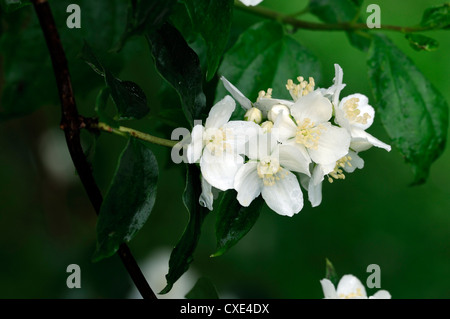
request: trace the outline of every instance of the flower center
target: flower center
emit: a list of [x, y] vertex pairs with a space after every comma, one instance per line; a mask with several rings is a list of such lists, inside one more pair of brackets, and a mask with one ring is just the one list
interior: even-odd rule
[[325, 128], [324, 126], [320, 124], [316, 126], [308, 117], [302, 123], [298, 125], [296, 135], [296, 142], [304, 145], [306, 148], [317, 149], [320, 136], [322, 132]]
[[350, 168], [352, 165], [350, 161], [353, 159], [351, 157], [347, 155], [336, 161], [336, 164], [334, 170], [328, 174], [328, 182], [333, 183], [334, 179], [338, 180], [339, 179], [345, 179], [345, 176], [342, 169], [343, 168], [344, 168], [347, 164]]
[[352, 292], [348, 294], [344, 294], [340, 293], [338, 297], [344, 299], [351, 299], [357, 297], [362, 297], [364, 296], [361, 290], [361, 288], [357, 288], [356, 290], [356, 294], [355, 292]]
[[203, 138], [204, 143], [213, 155], [217, 156], [221, 155], [224, 151], [228, 151], [230, 147], [230, 145], [226, 142], [227, 140], [227, 134], [223, 129], [213, 128], [208, 128], [210, 129], [206, 129]]
[[294, 100], [295, 101], [299, 99], [299, 98], [308, 94], [314, 90], [315, 83], [313, 78], [309, 76], [309, 82], [305, 80], [302, 76], [298, 76], [297, 79], [299, 83], [298, 84], [294, 84], [294, 83], [290, 78], [287, 82], [286, 87], [289, 92]]
[[361, 112], [358, 108], [358, 106], [359, 98], [354, 97], [349, 99], [344, 103], [343, 109], [349, 121], [358, 123], [363, 124], [367, 124], [367, 121], [372, 117], [367, 113], [365, 113], [361, 115], [360, 116]]
[[263, 179], [264, 186], [270, 186], [274, 185], [276, 181], [282, 179], [287, 175], [287, 171], [282, 169], [279, 162], [275, 157], [268, 156], [258, 162], [257, 169], [258, 176]]

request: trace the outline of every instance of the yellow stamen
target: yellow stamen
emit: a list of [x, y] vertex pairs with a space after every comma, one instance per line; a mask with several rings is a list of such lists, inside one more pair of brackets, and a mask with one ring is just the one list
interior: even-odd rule
[[336, 164], [334, 170], [328, 174], [328, 182], [333, 183], [334, 179], [338, 180], [339, 179], [345, 179], [344, 171], [340, 168], [345, 168], [346, 164], [350, 167], [352, 166], [351, 162], [350, 162], [352, 158], [349, 156], [345, 156], [335, 162], [337, 163]]
[[304, 145], [306, 148], [317, 149], [320, 136], [322, 132], [325, 128], [322, 124], [316, 125], [307, 117], [302, 123], [298, 125], [296, 135], [296, 142]]
[[288, 175], [288, 171], [282, 168], [279, 163], [278, 159], [271, 157], [262, 160], [258, 162], [257, 169], [258, 176], [263, 179], [264, 186], [272, 186], [278, 181], [282, 179]]
[[272, 88], [268, 88], [266, 93], [264, 90], [259, 91], [257, 101], [258, 101], [262, 98], [272, 98], [272, 90], [273, 92]]
[[363, 297], [363, 292], [362, 294], [361, 288], [357, 288], [356, 291], [356, 293], [343, 294], [339, 294], [339, 298], [348, 299], [349, 299], [357, 297]]
[[372, 117], [367, 113], [363, 113], [365, 114], [360, 115], [361, 111], [358, 108], [359, 98], [354, 97], [347, 100], [344, 104], [343, 109], [349, 121], [358, 123], [363, 124], [367, 124], [367, 121]]
[[[224, 151], [227, 152], [231, 151], [231, 147], [227, 140], [227, 133], [224, 129], [210, 128], [205, 131], [203, 140], [205, 145], [210, 151], [212, 155], [216, 156], [220, 156]], [[228, 134], [229, 136], [229, 131]]]
[[314, 90], [315, 82], [313, 78], [309, 76], [309, 81], [304, 80], [304, 78], [300, 76], [297, 79], [299, 83], [298, 84], [294, 84], [294, 83], [290, 78], [287, 82], [286, 87], [289, 92], [294, 100], [295, 101], [299, 98], [308, 94]]

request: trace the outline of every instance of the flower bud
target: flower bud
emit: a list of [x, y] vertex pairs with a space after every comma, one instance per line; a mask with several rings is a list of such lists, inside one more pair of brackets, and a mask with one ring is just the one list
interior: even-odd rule
[[256, 123], [257, 124], [261, 123], [262, 119], [262, 111], [257, 108], [253, 107], [247, 111], [244, 116], [244, 119], [247, 121], [251, 121]]
[[272, 107], [268, 113], [268, 119], [273, 122], [275, 122], [276, 119], [279, 114], [284, 111], [287, 115], [290, 112], [288, 107], [284, 105], [280, 104], [277, 104], [273, 106]]
[[268, 133], [271, 132], [272, 129], [274, 124], [273, 123], [272, 121], [266, 121], [264, 122], [260, 125], [264, 133]]

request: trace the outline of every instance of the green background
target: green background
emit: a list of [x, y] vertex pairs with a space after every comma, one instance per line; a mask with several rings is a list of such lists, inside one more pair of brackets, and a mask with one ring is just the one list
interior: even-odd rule
[[[269, 210], [264, 210], [252, 230], [234, 247], [222, 256], [214, 258], [208, 256], [215, 251], [214, 214], [208, 216], [189, 272], [174, 285], [172, 297], [182, 297], [200, 276], [206, 276], [214, 283], [221, 298], [323, 298], [319, 281], [325, 276], [325, 258], [331, 259], [339, 276], [353, 273], [365, 284], [368, 264], [378, 264], [381, 269], [381, 288], [389, 291], [393, 298], [450, 298], [450, 153], [448, 149], [433, 165], [427, 182], [420, 186], [409, 186], [413, 179], [411, 170], [395, 148], [390, 152], [373, 148], [361, 154], [365, 161], [365, 168], [349, 175], [346, 180], [324, 185], [322, 205], [313, 209], [307, 201], [303, 210], [292, 218], [280, 216]], [[46, 106], [25, 117], [0, 123], [0, 298], [116, 298], [137, 297], [128, 276], [117, 255], [94, 264], [90, 261], [95, 248], [95, 231], [96, 217], [67, 157], [63, 134], [59, 129], [59, 110], [57, 104]], [[168, 254], [179, 238], [187, 221], [187, 214], [181, 200], [184, 184], [184, 167], [170, 162], [170, 150], [159, 146], [151, 146], [159, 162], [160, 173], [155, 207], [145, 226], [129, 245], [154, 290], [158, 292], [165, 286], [164, 275], [167, 271]], [[344, 33], [298, 30], [294, 36], [318, 57], [322, 65], [322, 86], [330, 86], [334, 75], [333, 63], [339, 63], [344, 71], [344, 81], [347, 85], [341, 96], [358, 92], [367, 95], [373, 101], [367, 76], [366, 54], [352, 47]], [[402, 33], [385, 32], [415, 63], [444, 96], [450, 102], [450, 39], [444, 30], [426, 33], [441, 42], [436, 52], [417, 52], [410, 48]], [[146, 92], [152, 111], [162, 107], [158, 93], [162, 82], [153, 65], [144, 38], [134, 38], [129, 46], [127, 64], [119, 77], [137, 82]], [[380, 4], [382, 24], [411, 26], [420, 21], [424, 9], [442, 1], [363, 1], [362, 16], [366, 16], [365, 9], [369, 3]], [[116, 136], [102, 134], [98, 140], [93, 162], [96, 179], [105, 193], [113, 174], [118, 156], [126, 141]], [[263, 0], [262, 6], [286, 13], [298, 12], [308, 1]], [[147, 120], [129, 123], [134, 127], [170, 139], [170, 130], [163, 130], [158, 120], [150, 116]], [[66, 285], [66, 267], [73, 262], [81, 267], [81, 289], [68, 289]], [[260, 19], [235, 10], [232, 28], [240, 32]], [[96, 90], [88, 95], [76, 95], [81, 114], [92, 117]], [[385, 142], [390, 140], [376, 117], [368, 132]], [[86, 146], [92, 142], [91, 135], [84, 134]], [[308, 14], [301, 18], [319, 21]], [[368, 289], [369, 295], [378, 289]]]

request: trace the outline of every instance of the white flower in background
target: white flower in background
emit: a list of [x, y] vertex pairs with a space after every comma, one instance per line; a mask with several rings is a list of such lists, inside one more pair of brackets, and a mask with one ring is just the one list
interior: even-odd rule
[[295, 171], [309, 175], [309, 159], [304, 157], [302, 153], [295, 147], [279, 144], [275, 134], [269, 133], [265, 133], [254, 137], [249, 140], [247, 154], [249, 161], [240, 167], [235, 176], [234, 187], [238, 194], [237, 198], [240, 204], [245, 207], [249, 206], [252, 201], [261, 194], [266, 203], [272, 210], [281, 215], [292, 216], [300, 211], [303, 206], [303, 196], [296, 176], [290, 171]]
[[368, 297], [365, 288], [359, 279], [352, 275], [344, 275], [340, 280], [336, 289], [331, 281], [327, 279], [324, 279], [320, 281], [323, 291], [325, 299], [391, 299], [391, 296], [389, 292], [385, 290], [380, 290], [372, 296]]
[[249, 6], [255, 6], [262, 2], [264, 0], [240, 0], [244, 5]]
[[308, 154], [314, 163], [323, 165], [326, 174], [333, 171], [336, 161], [348, 154], [350, 142], [350, 137], [348, 133], [345, 129], [332, 125], [329, 121], [332, 116], [332, 106], [329, 100], [322, 96], [321, 92], [316, 90], [298, 99], [290, 108], [291, 114], [294, 120], [287, 114], [283, 112], [278, 116], [274, 124], [274, 129], [278, 129], [281, 140], [284, 144], [291, 143]]
[[[249, 137], [258, 133], [261, 129], [258, 125], [252, 122], [244, 121], [234, 121], [228, 122], [235, 108], [235, 101], [229, 96], [227, 96], [212, 107], [204, 126], [200, 125], [194, 126], [191, 136], [191, 142], [187, 148], [187, 157], [189, 163], [195, 163], [200, 162], [201, 173], [206, 182], [212, 186], [220, 190], [225, 190], [233, 188], [234, 176], [240, 166], [243, 165], [243, 157], [239, 155], [243, 152], [243, 148]], [[204, 189], [205, 193], [203, 200], [205, 205], [209, 205], [209, 192]]]

